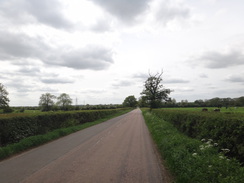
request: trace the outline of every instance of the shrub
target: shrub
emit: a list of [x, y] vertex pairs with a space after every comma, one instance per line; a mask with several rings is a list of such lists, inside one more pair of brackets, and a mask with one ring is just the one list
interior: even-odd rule
[[154, 140], [156, 143], [161, 154], [163, 158], [166, 162], [166, 166], [168, 167], [175, 178], [175, 183], [207, 183], [235, 183], [244, 182], [244, 167], [241, 167], [239, 162], [234, 159], [228, 159], [224, 154], [229, 150], [225, 149], [220, 152], [222, 153], [218, 153], [215, 142], [211, 139], [203, 140], [202, 142], [199, 140], [191, 138], [185, 135], [178, 131], [172, 123], [163, 120], [162, 118], [148, 112], [144, 111], [143, 113], [145, 120]]
[[101, 110], [87, 111], [57, 112], [53, 112], [42, 114], [37, 115], [33, 115], [13, 116], [14, 117], [9, 116], [0, 118], [0, 146], [4, 146], [8, 144], [19, 142], [20, 140], [25, 138], [31, 136], [42, 134], [52, 131], [59, 128], [77, 125], [96, 120], [126, 109], [110, 109], [108, 110]]
[[186, 111], [168, 110], [164, 110], [153, 110], [153, 113], [163, 119], [172, 123], [179, 130], [184, 133], [190, 137], [196, 138], [200, 140], [201, 139], [213, 139], [218, 145], [218, 150], [224, 149], [226, 148], [231, 150], [227, 154], [227, 156], [237, 158], [240, 162], [244, 163], [244, 117], [241, 113], [240, 115], [236, 114], [229, 114], [209, 112], [196, 112]]

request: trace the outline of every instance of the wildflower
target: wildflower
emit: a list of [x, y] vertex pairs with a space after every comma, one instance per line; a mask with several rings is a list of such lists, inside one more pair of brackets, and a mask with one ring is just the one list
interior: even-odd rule
[[214, 141], [211, 139], [207, 139], [209, 140], [205, 143], [208, 144], [210, 144]]
[[225, 153], [231, 152], [230, 151], [230, 150], [226, 148], [227, 149], [220, 149]]
[[217, 147], [218, 145], [218, 143], [214, 143], [214, 146]]
[[220, 155], [219, 157], [220, 159], [224, 159], [224, 156]]
[[193, 153], [192, 156], [197, 156], [197, 153]]
[[213, 166], [211, 165], [207, 166], [210, 168]]
[[212, 144], [208, 144], [208, 145], [204, 147], [209, 148], [213, 146]]
[[201, 138], [201, 142], [205, 142], [207, 140], [203, 138], [202, 140]]

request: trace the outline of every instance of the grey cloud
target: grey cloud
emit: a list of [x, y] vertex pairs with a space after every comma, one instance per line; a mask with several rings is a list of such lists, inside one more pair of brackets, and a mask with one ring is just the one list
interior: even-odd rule
[[[110, 66], [113, 62], [113, 52], [109, 49], [98, 46], [90, 45], [80, 49], [67, 48], [65, 49], [54, 49], [49, 46], [40, 38], [36, 38], [30, 37], [24, 34], [11, 33], [7, 32], [0, 31], [0, 37], [1, 35], [0, 44], [0, 60], [10, 61], [14, 64], [25, 65], [25, 59], [37, 59], [48, 65], [55, 65], [67, 67], [75, 69], [82, 69], [101, 70], [105, 69]], [[21, 63], [20, 60], [24, 60]]]
[[109, 21], [104, 19], [102, 20], [98, 20], [92, 27], [91, 25], [91, 30], [95, 32], [101, 33], [111, 31], [111, 26], [109, 22], [107, 22]]
[[195, 62], [203, 62], [202, 64], [207, 68], [214, 69], [231, 67], [232, 66], [244, 65], [244, 55], [242, 52], [238, 51], [233, 51], [229, 53], [222, 53], [211, 51], [213, 52], [207, 52], [202, 55], [198, 58], [197, 58]]
[[178, 79], [167, 79], [163, 81], [165, 82], [164, 83], [174, 84], [177, 83], [189, 83], [189, 81], [188, 80]]
[[148, 4], [151, 0], [105, 0], [107, 1], [101, 0], [91, 0], [94, 2], [99, 5], [111, 14], [117, 17], [118, 19], [123, 21], [127, 23], [130, 23], [134, 21], [136, 17], [142, 13], [149, 7]]
[[244, 78], [243, 74], [239, 74], [241, 75], [233, 75], [229, 76], [226, 80], [230, 82], [239, 83], [244, 83]]
[[101, 70], [105, 69], [111, 65], [114, 62], [112, 56], [113, 56], [113, 52], [109, 49], [101, 47], [93, 46], [88, 46], [80, 50], [73, 50], [69, 52], [62, 54], [60, 58], [62, 59], [62, 61], [55, 64], [60, 65], [76, 69], [84, 69]]
[[208, 75], [207, 75], [203, 73], [199, 75], [201, 78], [208, 78]]
[[61, 10], [63, 8], [59, 1], [55, 0], [41, 0], [43, 1], [35, 0], [21, 0], [23, 1], [15, 0], [9, 0], [7, 1], [1, 1], [0, 4], [0, 14], [4, 16], [2, 16], [5, 23], [12, 23], [13, 25], [24, 24], [32, 24], [37, 22], [51, 26], [56, 28], [60, 28], [69, 29], [73, 27], [73, 25], [70, 21], [66, 19]]
[[22, 74], [27, 75], [33, 76], [41, 74], [40, 73], [40, 68], [39, 67], [31, 66], [24, 66], [20, 68], [17, 72], [21, 74], [22, 76]]
[[42, 78], [41, 81], [46, 84], [63, 84], [74, 83], [74, 81], [69, 79], [63, 78]]
[[56, 28], [70, 28], [73, 26], [71, 22], [66, 19], [60, 10], [62, 9], [62, 7], [60, 3], [56, 0], [30, 0], [29, 2], [28, 0], [27, 11], [33, 16], [40, 22]]
[[177, 19], [184, 19], [189, 17], [190, 15], [190, 9], [181, 4], [174, 4], [169, 0], [163, 0], [159, 6], [157, 12], [156, 10], [155, 16], [158, 21], [163, 23], [166, 24], [170, 21]]
[[10, 81], [6, 83], [6, 86], [13, 88], [19, 93], [25, 93], [32, 92], [34, 88], [34, 86], [28, 83], [28, 84], [25, 82], [23, 78], [21, 79], [22, 78], [18, 78], [18, 81], [22, 81], [21, 80], [24, 82], [18, 82], [14, 81], [17, 80], [17, 79]]
[[136, 78], [146, 80], [149, 76], [150, 75], [142, 73], [139, 73], [135, 74], [131, 77]]
[[32, 38], [24, 34], [17, 33], [13, 33], [0, 31], [1, 36], [0, 43], [0, 59], [3, 60], [13, 60], [23, 58], [42, 58], [42, 55], [45, 55], [45, 50], [48, 50], [48, 46], [44, 44], [41, 40], [36, 38]]
[[125, 87], [133, 85], [133, 82], [126, 80], [121, 80], [123, 81], [118, 81], [111, 86], [114, 88], [116, 88]]

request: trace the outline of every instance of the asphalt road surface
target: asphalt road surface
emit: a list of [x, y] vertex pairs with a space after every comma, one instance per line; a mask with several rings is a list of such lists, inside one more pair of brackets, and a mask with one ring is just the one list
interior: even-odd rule
[[152, 141], [140, 110], [136, 109], [129, 113], [100, 124], [75, 133], [36, 148], [9, 159], [0, 162], [0, 182], [3, 183], [89, 183], [107, 183], [111, 182], [120, 183], [152, 183], [163, 182], [160, 162], [157, 157]]

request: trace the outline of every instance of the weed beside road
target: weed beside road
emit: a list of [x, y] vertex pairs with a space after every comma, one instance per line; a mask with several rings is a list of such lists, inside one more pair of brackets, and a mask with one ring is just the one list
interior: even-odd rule
[[219, 154], [215, 146], [219, 145], [211, 139], [202, 139], [202, 141], [188, 137], [180, 132], [170, 123], [165, 121], [153, 114], [148, 112], [147, 110], [143, 110], [143, 113], [145, 120], [155, 142], [156, 143], [161, 154], [171, 172], [174, 176], [177, 183], [221, 183], [237, 183], [244, 182], [244, 169], [237, 160], [233, 159], [228, 159], [224, 154], [229, 150], [225, 149]]

